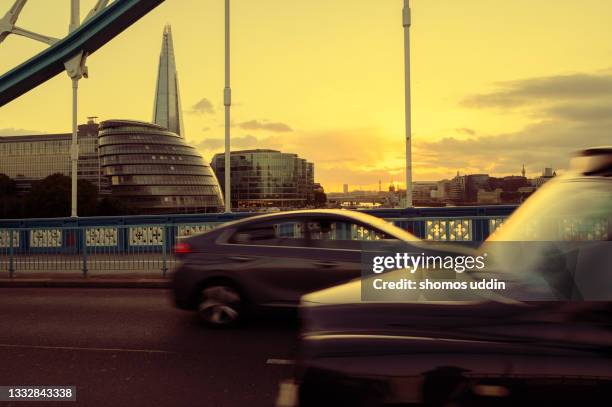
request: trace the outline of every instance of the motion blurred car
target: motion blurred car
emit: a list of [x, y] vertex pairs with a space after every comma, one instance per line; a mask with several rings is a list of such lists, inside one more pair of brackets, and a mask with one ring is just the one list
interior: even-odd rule
[[303, 294], [346, 282], [360, 276], [362, 248], [370, 242], [404, 242], [417, 245], [420, 240], [411, 234], [379, 218], [358, 212], [342, 210], [304, 210], [255, 216], [226, 224], [214, 230], [187, 239], [178, 244], [175, 251], [181, 265], [174, 274], [174, 291], [176, 304], [179, 308], [197, 311], [203, 322], [215, 326], [231, 325], [247, 314], [273, 308], [296, 308]]
[[[531, 301], [495, 293], [477, 292], [467, 301], [414, 301], [398, 299], [381, 302], [362, 302], [362, 287], [367, 281], [358, 280], [304, 296], [300, 310], [303, 326], [295, 379], [282, 383], [278, 406], [358, 406], [407, 405], [445, 406], [573, 405], [611, 405], [612, 399], [612, 249], [612, 148], [594, 148], [581, 152], [573, 162], [572, 171], [566, 175], [550, 181], [518, 208], [498, 231], [492, 235], [479, 251], [514, 243], [543, 247], [553, 267], [523, 269], [515, 264], [537, 264], [516, 252], [505, 258], [513, 264], [504, 271], [513, 274], [508, 278], [529, 279], [542, 272], [549, 291], [559, 296], [549, 301]], [[585, 256], [573, 256], [575, 266], [583, 261], [585, 267], [574, 267], [573, 271], [589, 273], [586, 280], [573, 273], [569, 287], [547, 275], [553, 270], [566, 272], [570, 256], [560, 256], [558, 248], [564, 244], [591, 242]], [[588, 301], [590, 295], [605, 301]], [[529, 292], [518, 293], [529, 298]]]

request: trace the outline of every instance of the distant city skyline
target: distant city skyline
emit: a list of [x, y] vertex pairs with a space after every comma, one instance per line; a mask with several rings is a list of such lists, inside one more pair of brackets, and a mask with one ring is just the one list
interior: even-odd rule
[[[377, 183], [375, 189], [370, 186], [366, 188], [359, 184], [353, 185], [345, 183], [340, 186], [340, 188], [327, 190], [327, 192], [336, 194], [347, 193], [358, 191], [367, 192], [378, 192], [380, 187], [381, 192], [387, 191], [392, 186], [397, 189], [397, 188], [404, 189], [404, 184], [396, 180], [392, 180], [386, 183], [382, 180], [380, 180], [380, 184]], [[439, 179], [421, 180], [413, 181], [414, 186], [436, 183], [453, 179], [458, 175], [460, 176], [477, 175], [487, 175], [493, 177], [503, 177], [522, 176], [522, 166], [520, 171], [516, 173], [498, 174], [476, 173], [462, 173]], [[543, 176], [549, 170], [560, 176], [562, 174], [554, 168], [550, 167], [542, 167], [539, 172], [536, 171], [529, 173], [525, 170], [525, 178], [530, 179], [535, 179]]]
[[[486, 1], [416, 0], [411, 3], [413, 11], [413, 77], [414, 181], [450, 178], [456, 173], [519, 174], [523, 161], [530, 177], [538, 175], [544, 167], [567, 168], [568, 152], [592, 145], [609, 144], [609, 126], [612, 120], [612, 47], [607, 40], [612, 12], [612, 3], [597, 1]], [[401, 0], [376, 3], [364, 0], [311, 1], [293, 5], [279, 0], [263, 0], [256, 3], [237, 3], [233, 8], [234, 112], [233, 149], [270, 148], [296, 152], [317, 165], [316, 179], [329, 191], [341, 191], [344, 182], [377, 191], [379, 182], [403, 181], [403, 60]], [[80, 82], [80, 123], [88, 116], [151, 120], [151, 83], [155, 83], [159, 58], [159, 35], [166, 23], [172, 23], [185, 115], [185, 136], [190, 143], [197, 145], [207, 160], [222, 150], [223, 2], [180, 1], [164, 3], [89, 59], [90, 78]], [[70, 89], [67, 75], [61, 75], [0, 109], [0, 135], [62, 133], [70, 129]], [[21, 16], [20, 25], [49, 35], [64, 36], [69, 18], [66, 8], [48, 7], [46, 0], [31, 0]], [[4, 72], [44, 49], [44, 45], [12, 35], [0, 46], [0, 72]], [[82, 10], [89, 10], [96, 0], [82, 0]], [[13, 1], [0, 0], [0, 10], [8, 9]]]

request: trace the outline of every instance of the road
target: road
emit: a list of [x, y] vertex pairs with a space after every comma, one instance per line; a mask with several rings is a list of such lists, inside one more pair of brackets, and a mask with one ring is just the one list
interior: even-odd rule
[[[160, 289], [106, 289], [8, 288], [0, 290], [0, 385], [73, 385], [77, 387], [77, 405], [90, 406], [273, 406], [279, 381], [291, 375], [291, 365], [274, 364], [294, 358], [296, 324], [286, 320], [253, 322], [248, 325], [231, 330], [212, 330], [201, 327], [192, 313], [173, 308], [169, 291]], [[48, 401], [45, 406], [54, 405]]]

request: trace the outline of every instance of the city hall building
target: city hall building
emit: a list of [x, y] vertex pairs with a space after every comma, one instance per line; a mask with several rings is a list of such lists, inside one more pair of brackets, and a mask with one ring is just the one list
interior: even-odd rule
[[[138, 213], [149, 214], [219, 212], [224, 206], [220, 188], [212, 170], [195, 148], [187, 144], [182, 137], [158, 125], [136, 121], [110, 120], [98, 124], [91, 120], [86, 124], [79, 126], [78, 138], [79, 146], [78, 178], [88, 180], [97, 186], [100, 194], [112, 194]], [[21, 192], [27, 192], [33, 183], [55, 173], [71, 176], [70, 152], [71, 133], [40, 135], [0, 137], [0, 171], [16, 181]]]
[[158, 125], [143, 122], [120, 120], [109, 120], [101, 123], [99, 134], [99, 148], [100, 164], [103, 175], [110, 180], [112, 195], [128, 203], [140, 213], [201, 213], [221, 211], [224, 205], [220, 187], [212, 170], [195, 148], [187, 144], [184, 138]]

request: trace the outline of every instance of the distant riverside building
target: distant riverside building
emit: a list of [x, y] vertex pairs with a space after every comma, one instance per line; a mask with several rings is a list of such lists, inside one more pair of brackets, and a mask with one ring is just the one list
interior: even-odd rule
[[556, 176], [556, 171], [553, 171], [553, 169], [549, 167], [546, 167], [543, 172], [541, 176], [534, 179], [533, 182], [534, 186], [537, 188], [541, 187], [543, 185], [548, 181]]
[[[522, 203], [535, 189], [530, 180], [523, 175], [519, 176], [492, 177], [487, 174], [478, 174], [458, 175], [451, 180], [446, 180], [438, 181], [436, 187], [431, 189], [431, 196], [433, 200], [441, 203], [459, 205], [488, 204], [515, 203]], [[525, 170], [520, 171], [523, 174]], [[550, 175], [553, 173], [549, 171]]]
[[[474, 202], [478, 201], [479, 194], [478, 196], [479, 191], [489, 191], [489, 186], [490, 178], [488, 174], [471, 174], [465, 176], [465, 195], [464, 200], [470, 202]], [[482, 194], [479, 196], [483, 196]]]
[[448, 191], [448, 197], [450, 202], [458, 203], [465, 200], [465, 176], [460, 176], [458, 172], [456, 176], [449, 182]]
[[[59, 173], [67, 176], [71, 176], [70, 148], [72, 136], [69, 132], [61, 134], [49, 134], [0, 137], [0, 173], [5, 174], [16, 181], [20, 191], [25, 192], [31, 188], [32, 183], [43, 179], [52, 174]], [[102, 176], [98, 155], [97, 135], [99, 126], [92, 118], [85, 124], [78, 126], [78, 142], [80, 151], [78, 165], [78, 179], [88, 180], [98, 187], [100, 193], [109, 193], [107, 180]]]
[[218, 182], [212, 170], [195, 148], [187, 144], [184, 139], [160, 126], [142, 122], [122, 120], [109, 120], [101, 123], [99, 132], [100, 160], [103, 174], [109, 178], [113, 196], [119, 198], [140, 213], [152, 214], [175, 213], [195, 213], [218, 212], [223, 206], [223, 200]]
[[479, 189], [477, 192], [477, 199], [476, 199], [479, 204], [500, 204], [502, 201], [501, 197], [503, 192], [501, 188], [497, 188], [492, 191], [488, 191], [484, 189]]
[[[314, 179], [314, 165], [301, 158], [296, 154], [284, 153], [275, 150], [261, 149], [255, 150], [231, 151], [231, 185], [232, 207], [237, 208], [301, 208], [312, 204], [315, 186]], [[212, 160], [211, 165], [218, 179], [224, 179], [225, 173], [225, 159], [224, 154], [216, 154]]]
[[343, 192], [344, 194], [348, 194], [349, 192], [349, 185], [347, 184], [343, 184]]
[[432, 204], [433, 198], [435, 196], [435, 192], [437, 188], [437, 182], [432, 182], [415, 181], [413, 184], [413, 204], [419, 206], [424, 205], [428, 205]]

